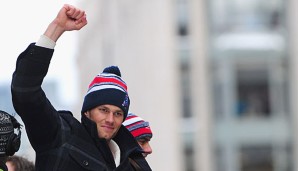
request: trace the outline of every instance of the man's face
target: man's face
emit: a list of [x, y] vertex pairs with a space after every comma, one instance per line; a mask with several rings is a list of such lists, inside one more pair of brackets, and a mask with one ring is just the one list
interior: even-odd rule
[[152, 150], [150, 145], [149, 142], [151, 138], [149, 137], [145, 137], [137, 140], [138, 143], [142, 148], [144, 152], [143, 155], [145, 157], [147, 157], [147, 155], [152, 153]]
[[124, 113], [119, 107], [112, 105], [100, 105], [86, 112], [85, 113], [85, 114], [88, 118], [96, 123], [99, 138], [104, 138], [108, 140], [111, 140], [117, 133], [119, 129], [120, 128], [124, 118]]

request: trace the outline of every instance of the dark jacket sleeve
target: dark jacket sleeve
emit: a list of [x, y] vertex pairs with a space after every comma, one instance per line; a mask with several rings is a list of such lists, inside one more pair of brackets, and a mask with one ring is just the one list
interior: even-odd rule
[[59, 117], [58, 113], [50, 103], [41, 87], [43, 80], [46, 75], [48, 71], [49, 66], [54, 50], [36, 46], [35, 46], [34, 42], [28, 46], [26, 50], [20, 54], [18, 58], [16, 63], [16, 67], [12, 77], [11, 89], [12, 95], [12, 99], [13, 105], [16, 111], [21, 118], [25, 125], [26, 131], [31, 144], [36, 151], [41, 151], [45, 150], [49, 148], [53, 148], [53, 141], [56, 137], [60, 126]]

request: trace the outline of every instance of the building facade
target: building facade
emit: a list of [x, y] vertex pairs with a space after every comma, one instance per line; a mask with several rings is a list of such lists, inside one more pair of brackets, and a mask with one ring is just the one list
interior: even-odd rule
[[87, 11], [89, 21], [87, 27], [80, 32], [78, 51], [76, 55], [80, 77], [82, 100], [90, 80], [107, 65], [118, 65], [122, 71], [123, 79], [128, 83], [128, 89], [131, 99], [131, 111], [137, 113], [150, 122], [154, 134], [151, 143], [154, 152], [148, 157], [148, 161], [154, 170], [193, 171], [296, 171], [297, 147], [296, 124], [298, 115], [296, 104], [298, 93], [296, 89], [298, 82], [296, 77], [298, 61], [295, 57], [297, 53], [297, 24], [294, 20], [298, 14], [296, 9], [298, 5], [294, 0], [285, 1], [279, 0], [268, 1], [212, 0], [188, 0], [140, 1], [130, 0], [123, 2], [111, 0], [101, 1], [81, 2], [81, 6]]

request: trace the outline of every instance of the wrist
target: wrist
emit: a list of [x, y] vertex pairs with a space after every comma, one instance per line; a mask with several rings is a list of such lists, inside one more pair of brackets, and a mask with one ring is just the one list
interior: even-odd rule
[[57, 41], [61, 35], [62, 35], [65, 30], [61, 27], [59, 25], [57, 22], [57, 21], [54, 20], [52, 23], [51, 22], [44, 34], [47, 37], [55, 42], [57, 42]]

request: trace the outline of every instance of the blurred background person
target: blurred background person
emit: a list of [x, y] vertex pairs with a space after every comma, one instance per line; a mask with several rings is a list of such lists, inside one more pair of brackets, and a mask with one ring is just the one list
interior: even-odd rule
[[7, 158], [6, 165], [8, 169], [8, 171], [35, 171], [35, 167], [33, 162], [21, 156], [15, 155], [13, 156], [11, 156]]
[[[20, 130], [21, 126], [17, 120], [11, 115], [4, 111], [0, 110], [0, 171], [7, 171], [6, 161], [9, 156], [12, 156], [19, 150], [21, 141], [20, 142], [21, 134]], [[14, 132], [14, 128], [18, 129], [18, 133], [16, 135]]]
[[145, 158], [147, 155], [152, 153], [152, 149], [149, 143], [153, 135], [150, 127], [149, 122], [145, 121], [140, 117], [130, 112], [125, 120], [122, 124], [128, 129], [137, 141], [138, 143], [142, 148], [144, 152], [143, 154]]

